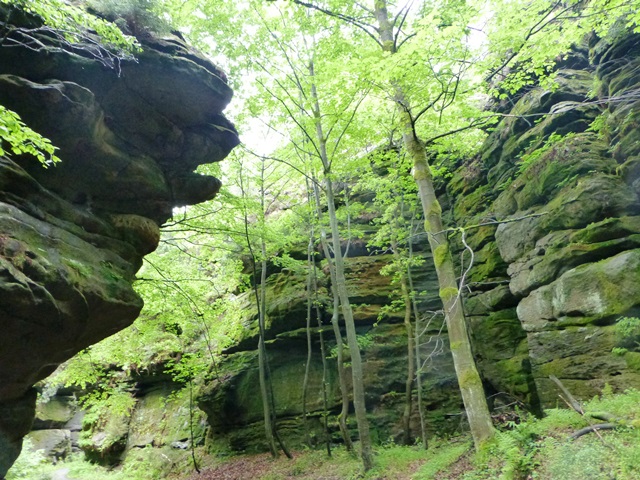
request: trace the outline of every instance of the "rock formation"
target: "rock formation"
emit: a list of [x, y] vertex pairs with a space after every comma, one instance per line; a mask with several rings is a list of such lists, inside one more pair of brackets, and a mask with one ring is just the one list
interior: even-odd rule
[[[476, 252], [464, 299], [476, 354], [488, 396], [494, 401], [518, 401], [534, 410], [559, 403], [549, 375], [558, 376], [578, 399], [597, 395], [607, 383], [615, 390], [640, 386], [640, 351], [637, 339], [622, 339], [615, 326], [620, 317], [640, 316], [640, 139], [639, 134], [640, 36], [621, 31], [605, 39], [592, 38], [558, 65], [558, 89], [552, 91], [539, 87], [525, 89], [495, 108], [510, 113], [488, 136], [478, 156], [458, 162], [453, 176], [438, 190], [448, 224], [467, 227], [467, 243]], [[190, 180], [174, 167], [187, 159], [204, 158], [219, 143], [202, 141], [211, 122], [218, 126], [209, 132], [228, 140], [223, 120], [183, 122], [185, 98], [141, 126], [138, 121], [150, 91], [158, 92], [149, 72], [141, 73], [146, 56], [154, 58], [162, 53], [148, 49], [137, 64], [124, 64], [122, 78], [95, 66], [101, 77], [83, 72], [88, 59], [65, 59], [66, 68], [75, 68], [73, 76], [64, 76], [55, 62], [41, 64], [56, 75], [39, 76], [16, 74], [38, 83], [37, 94], [50, 90], [52, 99], [64, 84], [44, 82], [45, 77], [76, 82], [83, 77], [104, 116], [89, 130], [100, 135], [102, 142], [71, 144], [70, 168], [82, 170], [85, 157], [102, 159], [72, 181], [64, 163], [55, 169], [13, 167], [13, 180], [2, 185], [19, 209], [47, 222], [49, 230], [75, 228], [74, 234], [98, 247], [56, 246], [58, 271], [68, 282], [54, 278], [48, 291], [56, 301], [56, 319], [90, 306], [105, 310], [99, 325], [110, 328], [128, 313], [127, 324], [140, 306], [136, 298], [116, 292], [120, 286], [130, 295], [128, 283], [156, 232], [155, 226], [170, 214], [171, 205], [187, 202], [175, 189]], [[376, 440], [400, 439], [407, 342], [400, 312], [392, 312], [378, 324], [378, 312], [389, 303], [390, 279], [379, 274], [392, 257], [362, 247], [350, 249], [347, 274], [359, 332], [370, 340], [363, 349], [368, 407]], [[196, 400], [208, 418], [198, 418], [194, 441], [224, 451], [253, 451], [264, 449], [262, 411], [257, 389], [255, 307], [248, 292], [238, 303], [247, 320], [243, 339], [227, 351], [216, 375]], [[268, 348], [281, 434], [293, 444], [302, 439], [301, 388], [306, 358], [306, 310], [305, 279], [291, 272], [272, 270], [267, 281]], [[176, 455], [191, 438], [185, 430], [186, 403], [157, 406], [177, 386], [159, 374], [154, 378], [133, 378], [140, 390], [132, 418], [117, 428], [119, 446], [110, 460]], [[464, 429], [464, 416], [445, 334], [434, 322], [426, 335], [433, 343], [423, 346], [424, 355], [437, 350], [426, 376], [425, 403], [430, 433]], [[437, 287], [424, 235], [414, 238], [415, 250], [426, 259], [414, 278], [416, 290], [428, 292], [420, 299], [423, 311], [438, 309]], [[308, 402], [311, 431], [321, 434], [321, 360], [316, 336], [310, 373]], [[21, 276], [45, 271], [38, 248], [51, 251], [52, 236], [37, 235], [30, 250], [13, 247], [11, 259], [21, 259]], [[335, 370], [327, 375], [332, 436], [340, 441], [335, 419], [340, 401]], [[62, 338], [99, 338], [87, 320], [84, 333], [63, 335], [59, 326], [50, 352], [58, 362], [63, 355]], [[26, 409], [21, 397], [33, 380], [42, 377], [36, 371], [4, 408]], [[137, 155], [135, 163], [117, 163], [124, 144]], [[34, 286], [28, 291], [38, 306], [48, 299]], [[123, 182], [121, 203], [111, 192], [116, 178]], [[80, 285], [77, 296], [57, 286], [70, 282]], [[42, 121], [42, 131], [59, 142], [51, 128], [61, 126]], [[332, 303], [325, 299], [321, 314], [327, 324]], [[28, 302], [16, 293], [12, 309]], [[189, 112], [204, 117], [199, 101]], [[25, 355], [13, 354], [14, 363], [26, 364]], [[70, 264], [73, 251], [89, 252]], [[99, 451], [100, 427], [91, 433]], [[37, 126], [42, 115], [33, 115], [24, 117]], [[167, 188], [150, 188], [148, 183], [155, 179]], [[117, 294], [121, 302], [115, 307], [106, 302]], [[354, 220], [371, 228], [369, 216]], [[59, 101], [74, 98], [69, 87]], [[187, 75], [196, 86], [201, 76]], [[70, 119], [96, 117], [76, 113]], [[319, 278], [325, 290], [330, 279]], [[85, 328], [85, 322], [64, 328]], [[173, 129], [163, 130], [167, 118]], [[148, 102], [155, 107], [159, 94]], [[121, 102], [123, 91], [131, 98]], [[417, 415], [412, 426], [418, 433]], [[165, 42], [155, 48], [166, 51]]]
[[[640, 317], [640, 139], [638, 132], [640, 69], [640, 36], [621, 30], [605, 39], [592, 38], [557, 67], [558, 90], [551, 91], [540, 87], [524, 89], [499, 108], [508, 115], [490, 133], [477, 157], [462, 162], [440, 193], [448, 224], [462, 226], [485, 225], [467, 230], [467, 242], [475, 251], [475, 263], [469, 274], [465, 303], [477, 358], [488, 396], [523, 402], [533, 410], [558, 405], [558, 391], [548, 377], [555, 374], [578, 398], [590, 398], [608, 384], [615, 390], [640, 386], [640, 351], [636, 342], [620, 337], [615, 324], [620, 317]], [[367, 398], [374, 434], [383, 440], [391, 437], [400, 438], [403, 383], [406, 360], [405, 337], [400, 313], [374, 327], [380, 307], [389, 302], [390, 280], [379, 275], [380, 267], [390, 261], [388, 256], [354, 251], [348, 261], [352, 302], [367, 304], [357, 310], [359, 333], [371, 336], [373, 342], [364, 352]], [[273, 376], [284, 436], [300, 439], [301, 386], [306, 352], [303, 324], [304, 301], [302, 278], [297, 288], [287, 272], [270, 276], [267, 288], [275, 305], [269, 313]], [[248, 331], [248, 338], [230, 351], [224, 383], [212, 382], [208, 393], [201, 398], [201, 407], [207, 412], [213, 438], [223, 447], [241, 450], [262, 448], [260, 405], [248, 386], [256, 382], [255, 337]], [[459, 427], [462, 408], [445, 338], [444, 350], [426, 376], [428, 421], [432, 432]], [[426, 310], [438, 308], [437, 289], [427, 258], [416, 289], [427, 291]], [[310, 395], [315, 418], [320, 415], [320, 357], [316, 356], [313, 364]], [[336, 378], [329, 376], [330, 406], [337, 415], [339, 403]], [[611, 352], [616, 347], [627, 347], [618, 354]]]
[[[20, 451], [21, 439], [30, 429], [34, 414], [35, 393], [31, 386], [51, 373], [61, 363], [79, 351], [133, 323], [143, 305], [131, 285], [144, 256], [155, 249], [159, 240], [159, 226], [172, 215], [172, 208], [205, 201], [215, 196], [221, 184], [217, 178], [193, 173], [198, 165], [222, 160], [239, 141], [234, 127], [221, 113], [233, 96], [223, 72], [206, 58], [188, 48], [179, 38], [146, 38], [136, 59], [117, 61], [109, 69], [89, 45], [68, 52], [45, 31], [33, 33], [42, 45], [26, 44], [18, 37], [19, 27], [38, 28], [37, 21], [16, 12], [9, 18], [19, 26], [1, 23], [3, 40], [0, 50], [0, 104], [17, 112], [29, 126], [51, 140], [59, 149], [60, 164], [46, 169], [27, 155], [0, 158], [0, 434], [0, 478]], [[2, 18], [7, 19], [7, 6], [1, 9]]]

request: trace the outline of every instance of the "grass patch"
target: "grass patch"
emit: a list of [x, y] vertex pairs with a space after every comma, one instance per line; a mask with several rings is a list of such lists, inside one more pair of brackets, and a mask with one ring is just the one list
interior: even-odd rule
[[430, 448], [426, 453], [425, 463], [416, 472], [412, 478], [415, 480], [430, 480], [435, 478], [438, 473], [446, 470], [472, 448], [472, 443], [469, 439], [458, 443], [446, 443]]

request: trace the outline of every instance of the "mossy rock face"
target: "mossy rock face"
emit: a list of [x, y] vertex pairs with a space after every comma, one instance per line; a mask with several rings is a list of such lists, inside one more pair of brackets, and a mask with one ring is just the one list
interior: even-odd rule
[[[135, 61], [94, 56], [85, 48], [86, 58], [69, 50], [52, 35], [44, 35], [35, 49], [20, 41], [12, 49], [0, 48], [0, 104], [18, 113], [28, 126], [50, 139], [61, 162], [48, 170], [27, 154], [0, 158], [0, 307], [3, 312], [3, 333], [0, 337], [0, 412], [15, 410], [15, 399], [26, 399], [22, 411], [34, 411], [29, 389], [76, 353], [130, 325], [139, 314], [143, 302], [131, 285], [144, 256], [158, 247], [159, 226], [172, 216], [173, 208], [212, 199], [221, 186], [217, 178], [192, 173], [198, 165], [223, 159], [239, 141], [233, 125], [221, 114], [233, 95], [220, 69], [178, 40], [148, 40]], [[0, 421], [0, 477], [4, 476], [26, 432], [18, 422]], [[3, 2], [0, 35], [4, 39], [23, 28], [38, 28], [37, 21]], [[107, 438], [89, 443], [106, 445]], [[114, 440], [120, 449], [122, 440]]]
[[26, 438], [31, 441], [31, 451], [41, 450], [44, 455], [51, 458], [54, 461], [64, 460], [71, 452], [71, 431], [63, 429], [49, 429], [45, 430], [37, 430], [29, 433]]
[[200, 445], [204, 443], [206, 423], [200, 410], [194, 404], [191, 412], [188, 392], [187, 388], [180, 390], [176, 385], [166, 384], [160, 384], [145, 392], [137, 402], [130, 421], [127, 443], [127, 451], [148, 446], [157, 447], [170, 446], [181, 442], [191, 446], [193, 432], [193, 444]]
[[[185, 449], [181, 446], [176, 445], [172, 446], [167, 445], [159, 448], [149, 446], [142, 448], [136, 448], [128, 451], [121, 469], [122, 473], [128, 476], [125, 478], [148, 479], [153, 479], [168, 478], [172, 475], [184, 475], [184, 472], [192, 469], [193, 465], [190, 450]], [[200, 452], [196, 451], [197, 458], [202, 458]]]
[[517, 178], [509, 189], [514, 191], [513, 195], [518, 209], [522, 211], [532, 207], [546, 202], [551, 198], [565, 185], [571, 182], [576, 182], [578, 177], [590, 172], [614, 173], [617, 163], [612, 159], [605, 156], [607, 145], [593, 134], [581, 134], [565, 138], [557, 143], [526, 168], [522, 174]]
[[124, 416], [111, 416], [103, 413], [100, 419], [95, 422], [91, 422], [86, 415], [79, 441], [79, 445], [85, 454], [87, 459], [93, 462], [108, 466], [118, 464], [121, 460], [126, 448], [129, 428], [130, 417]]
[[[220, 365], [222, 381], [213, 381], [197, 402], [207, 414], [211, 430], [208, 440], [210, 448], [219, 452], [242, 451], [253, 452], [266, 450], [262, 405], [255, 352], [240, 352], [232, 355]], [[372, 329], [363, 326], [358, 333], [368, 338], [361, 349], [367, 408], [370, 414], [371, 427], [381, 441], [396, 436], [401, 429], [402, 404], [407, 368], [407, 351], [405, 327], [401, 324], [382, 324]], [[267, 343], [279, 428], [283, 439], [291, 445], [300, 445], [305, 441], [302, 414], [302, 387], [307, 356], [305, 331], [295, 331]], [[433, 433], [455, 428], [451, 419], [455, 418], [461, 403], [450, 355], [442, 345], [446, 345], [446, 336], [427, 334], [421, 349], [423, 355], [433, 356], [429, 367], [423, 376], [425, 384], [425, 399], [433, 422], [429, 427]], [[314, 438], [322, 439], [322, 367], [315, 330], [307, 400], [309, 427]], [[340, 397], [335, 358], [328, 359], [327, 388], [332, 438], [339, 443], [340, 439], [335, 416], [340, 410]], [[331, 332], [327, 331], [324, 336], [329, 350], [334, 344], [330, 339]], [[414, 432], [419, 430], [418, 418], [412, 418]], [[347, 369], [349, 390], [351, 387], [351, 371]], [[355, 428], [353, 417], [350, 421], [351, 428]]]
[[533, 291], [530, 295], [522, 300], [518, 306], [518, 315], [525, 329], [531, 332], [596, 322], [609, 321], [616, 316], [620, 316], [640, 308], [640, 291], [637, 287], [637, 281], [640, 276], [640, 249], [623, 252], [615, 256], [596, 263], [582, 265], [565, 273], [551, 284]]
[[511, 293], [507, 285], [502, 285], [485, 292], [476, 293], [465, 299], [465, 311], [468, 316], [478, 316], [501, 310], [505, 308], [514, 307], [517, 305], [517, 299]]
[[347, 280], [349, 297], [349, 301], [355, 304], [371, 304], [384, 305], [388, 303], [389, 297], [393, 292], [395, 287], [391, 283], [391, 276], [380, 275], [380, 269], [389, 264], [393, 259], [393, 255], [374, 255], [365, 257], [357, 257], [345, 259], [345, 276]]
[[481, 358], [493, 360], [504, 360], [513, 357], [517, 352], [522, 340], [526, 337], [526, 333], [523, 331], [519, 320], [515, 308], [511, 308], [494, 312], [482, 317], [470, 317], [469, 321], [473, 334], [473, 340], [476, 347], [476, 351]]
[[599, 393], [606, 383], [621, 391], [627, 388], [640, 388], [640, 373], [621, 356], [612, 354], [612, 349], [617, 345], [618, 339], [614, 326], [604, 326], [586, 325], [579, 327], [569, 327], [563, 330], [550, 330], [529, 333], [528, 338], [532, 371], [540, 398], [544, 405], [550, 406], [554, 405], [558, 397], [557, 389], [548, 378], [551, 374], [560, 378], [575, 396], [584, 400]]
[[494, 242], [486, 243], [484, 247], [475, 253], [474, 263], [468, 277], [469, 282], [488, 282], [498, 278], [502, 279], [506, 276], [507, 264], [501, 257], [498, 245]]
[[[632, 190], [617, 176], [598, 173], [594, 173], [579, 178], [576, 184], [566, 186], [548, 203], [542, 208], [524, 212], [517, 212], [514, 217], [525, 217], [520, 221], [501, 224], [496, 231], [496, 238], [502, 258], [510, 263], [520, 258], [528, 251], [534, 248], [536, 242], [550, 231], [583, 228], [594, 221], [636, 214], [638, 207], [637, 193]], [[527, 213], [537, 213], [543, 214], [536, 217], [526, 217]]]
[[75, 397], [66, 397], [55, 395], [46, 402], [38, 401], [36, 408], [36, 417], [34, 420], [34, 430], [44, 429], [61, 428], [65, 426], [74, 416], [77, 410], [77, 403]]
[[[510, 112], [511, 116], [502, 120], [486, 140], [482, 150], [482, 161], [487, 171], [487, 181], [493, 185], [501, 185], [513, 176], [513, 169], [520, 155], [541, 146], [544, 140], [552, 133], [564, 134], [584, 131], [597, 113], [597, 109], [590, 107], [576, 107], [575, 103], [585, 100], [593, 84], [593, 75], [586, 71], [572, 70], [560, 70], [556, 78], [561, 87], [553, 92], [540, 88], [535, 88], [521, 97]], [[544, 118], [534, 125], [526, 119], [526, 115], [548, 113], [552, 107], [556, 109], [555, 114]], [[560, 108], [566, 103], [570, 108]]]
[[[534, 249], [510, 265], [508, 270], [511, 280], [509, 285], [511, 290], [515, 295], [524, 296], [534, 289], [547, 284], [554, 280], [565, 272], [576, 266], [605, 259], [622, 251], [633, 249], [640, 247], [640, 235], [633, 232], [640, 228], [639, 217], [625, 217], [621, 219], [610, 219], [590, 225], [583, 229], [575, 231], [571, 230], [555, 232], [537, 241]], [[627, 229], [622, 223], [634, 223], [638, 225], [630, 225]], [[625, 219], [636, 219], [632, 222], [625, 222]]]
[[[206, 412], [211, 429], [212, 441], [217, 444], [221, 441], [228, 449], [239, 450], [263, 451], [266, 447], [263, 426], [260, 435], [255, 435], [256, 441], [240, 442], [241, 437], [254, 438], [252, 425], [261, 423], [263, 416], [262, 399], [260, 393], [257, 352], [240, 352], [229, 356], [226, 361], [220, 364], [221, 379], [210, 384], [198, 400], [199, 406]], [[276, 409], [279, 418], [290, 419], [299, 417], [302, 412], [302, 388], [307, 357], [305, 335], [289, 336], [268, 343], [267, 348]], [[315, 353], [312, 357], [307, 398], [307, 411], [312, 412], [322, 411], [322, 363], [319, 353], [318, 336], [314, 333], [314, 347]], [[329, 361], [331, 368], [327, 373], [327, 387], [329, 407], [335, 409], [339, 400], [337, 374], [333, 361]], [[302, 433], [302, 421], [297, 419], [298, 434]]]

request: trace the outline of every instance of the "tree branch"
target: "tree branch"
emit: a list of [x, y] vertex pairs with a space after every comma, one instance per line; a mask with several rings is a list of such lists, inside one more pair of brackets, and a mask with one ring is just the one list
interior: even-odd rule
[[356, 18], [341, 13], [326, 9], [317, 5], [300, 0], [289, 0], [296, 4], [311, 9], [315, 10], [332, 17], [337, 18], [345, 22], [353, 25], [362, 30], [382, 48], [383, 46], [375, 34], [370, 31], [372, 30], [377, 33], [378, 30], [375, 26], [361, 21]]

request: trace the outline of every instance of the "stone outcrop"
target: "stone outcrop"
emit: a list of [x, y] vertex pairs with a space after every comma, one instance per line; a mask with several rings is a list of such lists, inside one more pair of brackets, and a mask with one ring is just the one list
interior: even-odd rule
[[[622, 356], [612, 354], [612, 349], [626, 343], [614, 326], [620, 317], [637, 317], [640, 312], [640, 292], [637, 285], [640, 274], [640, 170], [637, 120], [640, 106], [637, 96], [640, 37], [621, 30], [604, 39], [593, 39], [574, 55], [572, 70], [559, 70], [560, 88], [553, 93], [537, 88], [524, 94], [514, 106], [515, 113], [554, 113], [535, 125], [527, 125], [524, 119], [511, 118], [503, 121], [487, 139], [476, 177], [449, 188], [449, 195], [458, 198], [453, 212], [457, 222], [478, 223], [488, 218], [517, 220], [473, 234], [481, 252], [495, 244], [498, 253], [487, 257], [485, 265], [478, 265], [479, 290], [466, 303], [473, 311], [474, 337], [487, 380], [501, 388], [513, 388], [524, 371], [530, 371], [533, 382], [529, 387], [546, 407], [557, 404], [557, 390], [547, 377], [554, 374], [580, 399], [598, 394], [607, 382], [616, 390], [640, 386], [640, 374], [633, 349]], [[498, 325], [514, 339], [515, 355], [503, 360], [499, 344], [488, 341]], [[501, 296], [498, 305], [486, 304], [484, 298]], [[529, 155], [528, 165], [523, 168], [516, 163]], [[490, 280], [506, 284], [490, 290]], [[457, 174], [463, 178], [467, 164]], [[524, 369], [514, 369], [521, 360]], [[482, 196], [484, 204], [473, 203]], [[553, 133], [565, 136], [554, 140]], [[547, 146], [532, 154], [547, 141]]]
[[[452, 178], [441, 184], [440, 197], [449, 225], [467, 226], [467, 243], [475, 251], [474, 264], [468, 275], [464, 301], [478, 363], [491, 404], [519, 402], [534, 410], [559, 404], [556, 389], [547, 377], [554, 374], [579, 398], [591, 397], [608, 384], [615, 390], [640, 386], [640, 353], [637, 338], [623, 339], [615, 325], [620, 317], [640, 316], [640, 198], [640, 143], [638, 86], [640, 82], [639, 36], [623, 32], [606, 39], [591, 39], [560, 65], [557, 91], [533, 87], [514, 96], [509, 107], [498, 105], [499, 110], [512, 113], [492, 130], [477, 157], [460, 162]], [[391, 261], [391, 256], [364, 248], [365, 238], [348, 251], [347, 274], [364, 360], [367, 407], [375, 440], [400, 439], [407, 342], [400, 311], [390, 311], [381, 322], [378, 317], [394, 288], [389, 277], [380, 275], [380, 269]], [[215, 451], [257, 451], [265, 448], [261, 405], [257, 390], [257, 331], [255, 306], [250, 292], [239, 296], [238, 307], [245, 315], [244, 335], [227, 353], [196, 400], [207, 416], [208, 429], [198, 419], [195, 443], [207, 442]], [[295, 273], [273, 267], [267, 281], [267, 341], [280, 433], [292, 445], [299, 445], [303, 438], [301, 401], [306, 349], [306, 280]], [[429, 433], [464, 430], [464, 415], [445, 333], [435, 321], [425, 334], [424, 355], [433, 354], [425, 378], [425, 403]], [[184, 429], [165, 427], [163, 421], [174, 416], [153, 406], [161, 393], [178, 387], [167, 383], [142, 390], [127, 429], [122, 429], [120, 458], [138, 458], [140, 446], [158, 446], [146, 450], [149, 455], [176, 454], [184, 444]], [[331, 313], [326, 272], [319, 277], [322, 327], [313, 329], [314, 336], [308, 400], [309, 426], [319, 444], [322, 436], [322, 368], [317, 333], [322, 328], [329, 351], [335, 344], [328, 324]], [[425, 259], [413, 278], [423, 311], [438, 310], [437, 285], [424, 235], [414, 238], [415, 251]], [[337, 374], [331, 359], [327, 380], [330, 433], [337, 443], [340, 439], [335, 417], [339, 410]], [[353, 220], [373, 229], [371, 215]], [[417, 416], [412, 417], [413, 432], [419, 432]], [[95, 445], [102, 438], [96, 430]]]
[[[194, 173], [196, 166], [221, 160], [239, 141], [233, 125], [221, 114], [233, 94], [222, 71], [206, 58], [188, 48], [179, 38], [145, 39], [136, 59], [121, 60], [108, 69], [89, 46], [68, 52], [47, 32], [35, 33], [42, 46], [5, 46], [15, 33], [14, 25], [1, 23], [3, 43], [0, 47], [0, 104], [17, 112], [30, 127], [52, 140], [62, 162], [46, 169], [27, 155], [0, 158], [0, 432], [0, 478], [20, 451], [21, 438], [29, 431], [34, 416], [35, 393], [30, 386], [51, 373], [56, 366], [79, 351], [131, 324], [142, 307], [142, 302], [131, 286], [144, 255], [154, 250], [159, 240], [159, 226], [172, 215], [172, 208], [204, 201], [214, 197], [220, 186], [218, 178]], [[18, 27], [38, 27], [37, 21], [2, 7], [1, 18], [19, 22]]]
[[[489, 135], [478, 157], [462, 162], [440, 193], [449, 224], [464, 226], [487, 224], [467, 231], [467, 242], [475, 251], [475, 264], [469, 273], [465, 307], [486, 391], [493, 401], [521, 401], [535, 411], [558, 404], [558, 391], [547, 377], [555, 374], [578, 398], [587, 398], [599, 393], [606, 383], [616, 390], [640, 386], [638, 343], [621, 337], [615, 326], [618, 318], [640, 316], [640, 143], [638, 85], [640, 36], [621, 31], [606, 39], [590, 39], [559, 67], [557, 91], [531, 88], [512, 98], [512, 108], [499, 107], [512, 115], [502, 120]], [[401, 311], [375, 326], [377, 316], [393, 288], [379, 270], [390, 258], [365, 251], [353, 251], [348, 261], [350, 291], [360, 333], [373, 340], [363, 351], [367, 397], [373, 432], [381, 439], [399, 438], [406, 350]], [[274, 273], [268, 280], [268, 296], [276, 305], [268, 313], [272, 370], [283, 437], [301, 440], [301, 388], [306, 352], [303, 278], [292, 281], [290, 273]], [[231, 349], [223, 365], [223, 381], [212, 381], [199, 406], [207, 412], [216, 447], [240, 450], [263, 448], [260, 404], [251, 387], [258, 377], [255, 357], [256, 329], [249, 321], [245, 339]], [[438, 338], [437, 330], [429, 332], [442, 341], [443, 351], [426, 375], [428, 423], [434, 431], [459, 428], [461, 405], [445, 336]], [[315, 355], [312, 363], [309, 399], [315, 433], [320, 432], [320, 356]], [[423, 308], [435, 311], [438, 302], [429, 253], [420, 253], [426, 257], [417, 290], [427, 290]], [[328, 379], [330, 412], [339, 413], [336, 374], [333, 369]], [[331, 424], [333, 438], [339, 442], [337, 425]], [[325, 303], [324, 321], [328, 321], [330, 306]], [[611, 349], [624, 346], [627, 350], [617, 355]], [[416, 238], [416, 248], [426, 241]]]

